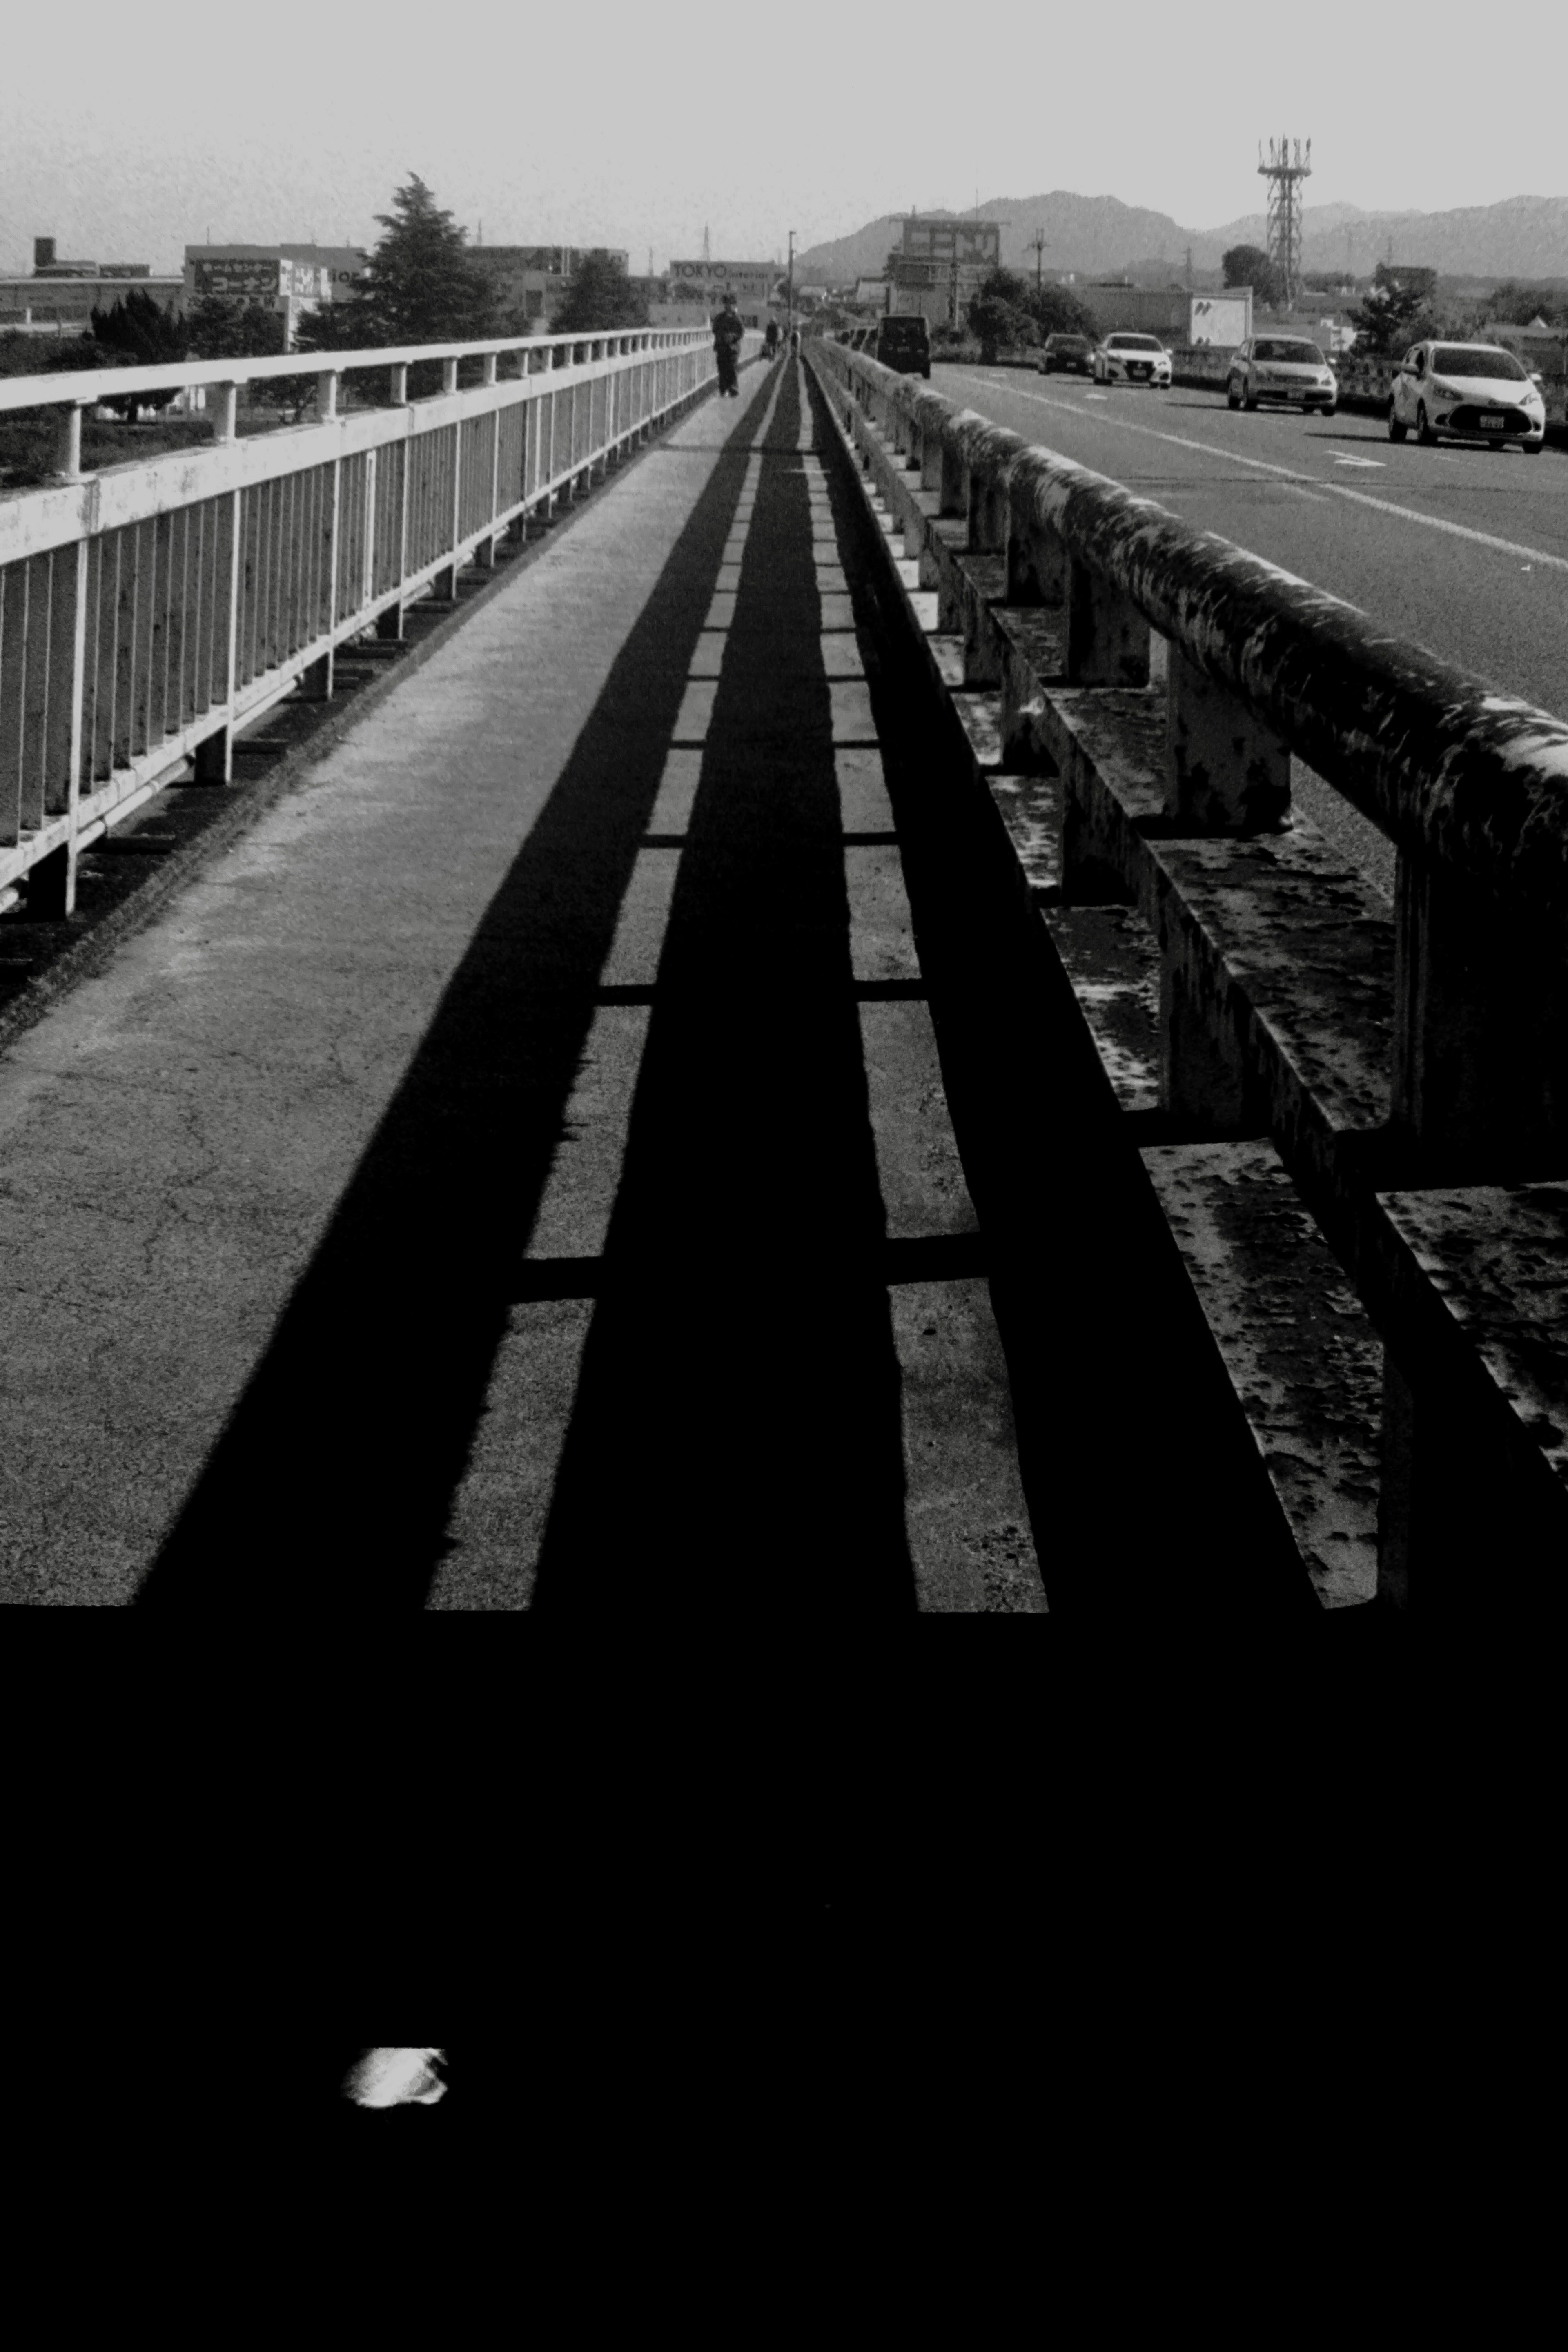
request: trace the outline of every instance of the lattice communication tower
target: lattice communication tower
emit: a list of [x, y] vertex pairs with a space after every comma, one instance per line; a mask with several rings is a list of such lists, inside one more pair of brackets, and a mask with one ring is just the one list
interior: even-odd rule
[[1267, 236], [1269, 257], [1276, 264], [1283, 281], [1286, 308], [1293, 306], [1300, 286], [1302, 247], [1302, 181], [1311, 173], [1311, 140], [1305, 142], [1282, 138], [1269, 141], [1268, 161], [1264, 160], [1261, 141], [1258, 170], [1268, 182]]

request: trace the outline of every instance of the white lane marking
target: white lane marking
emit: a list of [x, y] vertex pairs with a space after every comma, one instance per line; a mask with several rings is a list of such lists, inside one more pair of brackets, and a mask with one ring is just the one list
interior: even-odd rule
[[[1415, 509], [1334, 481], [1224, 449], [1215, 445], [1168, 433], [1121, 417], [1108, 421], [1117, 427], [1275, 476], [1293, 484], [1310, 483], [1341, 498], [1452, 536], [1568, 572], [1568, 559]], [[1068, 404], [1030, 393], [1019, 392], [1013, 395], [1075, 415]]]
[[1383, 469], [1386, 461], [1375, 460], [1358, 456], [1337, 456], [1333, 461], [1337, 466], [1359, 468]]

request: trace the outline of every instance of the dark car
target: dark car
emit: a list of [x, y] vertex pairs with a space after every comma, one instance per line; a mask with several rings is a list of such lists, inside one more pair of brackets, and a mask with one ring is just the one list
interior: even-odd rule
[[896, 372], [916, 373], [931, 378], [931, 360], [927, 322], [921, 315], [900, 315], [884, 318], [877, 331], [871, 354], [882, 364]]
[[1075, 334], [1056, 333], [1048, 336], [1042, 348], [1039, 362], [1040, 373], [1047, 374], [1057, 371], [1076, 373], [1088, 376], [1092, 374], [1092, 344], [1087, 337]]

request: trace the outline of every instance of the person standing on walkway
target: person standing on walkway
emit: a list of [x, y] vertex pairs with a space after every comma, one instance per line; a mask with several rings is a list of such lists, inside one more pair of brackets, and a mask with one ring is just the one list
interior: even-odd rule
[[777, 320], [770, 318], [767, 327], [765, 339], [766, 355], [770, 363], [778, 356], [779, 345], [779, 330]]
[[723, 307], [712, 322], [721, 396], [731, 394], [738, 397], [738, 355], [743, 330], [732, 293], [727, 292], [723, 298]]

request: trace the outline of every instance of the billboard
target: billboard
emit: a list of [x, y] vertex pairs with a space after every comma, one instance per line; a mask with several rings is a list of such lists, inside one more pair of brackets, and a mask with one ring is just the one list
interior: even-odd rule
[[1000, 224], [988, 221], [962, 221], [950, 217], [910, 217], [902, 221], [902, 257], [910, 259], [925, 258], [948, 265], [956, 260], [961, 268], [989, 269], [1000, 265]]
[[1232, 350], [1251, 337], [1251, 289], [1234, 289], [1220, 296], [1193, 297], [1191, 300], [1190, 341], [1193, 345], [1213, 345]]
[[280, 293], [280, 272], [287, 267], [277, 257], [222, 256], [193, 259], [194, 290], [199, 296], [214, 296], [238, 302], [270, 304]]
[[726, 292], [733, 292], [740, 308], [755, 310], [766, 306], [783, 272], [775, 262], [741, 261], [714, 261], [671, 259], [668, 270], [670, 300], [678, 302], [706, 301], [716, 310]]

